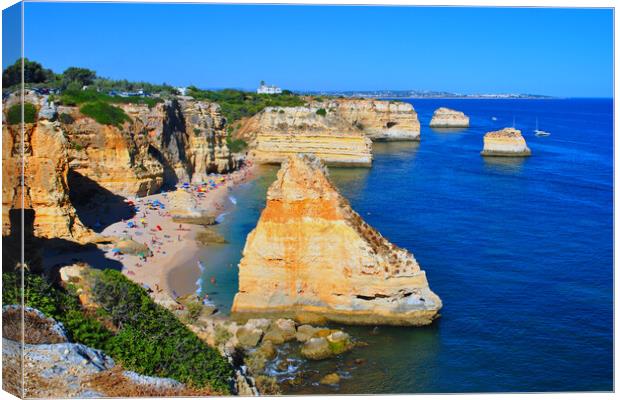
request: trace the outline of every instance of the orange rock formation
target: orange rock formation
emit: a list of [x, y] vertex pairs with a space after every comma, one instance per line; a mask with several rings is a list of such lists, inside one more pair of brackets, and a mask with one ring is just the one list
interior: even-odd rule
[[268, 190], [267, 202], [256, 227], [248, 236], [239, 267], [239, 291], [235, 297], [232, 311], [239, 317], [261, 314], [277, 314], [295, 318], [301, 321], [324, 320], [355, 324], [421, 325], [432, 323], [442, 305], [440, 298], [430, 290], [425, 274], [411, 253], [392, 244], [378, 232], [362, 220], [329, 180], [326, 169], [317, 157], [309, 155], [295, 155], [288, 158], [279, 171], [277, 179]]

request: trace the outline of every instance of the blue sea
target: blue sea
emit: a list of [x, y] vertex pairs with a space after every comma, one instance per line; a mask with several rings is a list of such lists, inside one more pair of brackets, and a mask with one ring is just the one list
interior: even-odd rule
[[[281, 351], [278, 360], [290, 359], [287, 370], [272, 369], [288, 394], [343, 393], [408, 393], [613, 391], [613, 202], [613, 103], [612, 99], [476, 100], [411, 99], [422, 124], [421, 143], [394, 142], [373, 144], [374, 158], [372, 168], [331, 168], [331, 177], [358, 213], [392, 242], [411, 251], [426, 272], [432, 290], [442, 298], [444, 306], [439, 320], [431, 326], [420, 328], [379, 327], [345, 327], [346, 331], [369, 344], [331, 361], [302, 362], [294, 345]], [[218, 227], [231, 244], [207, 249], [199, 256], [205, 265], [203, 289], [228, 313], [237, 285], [237, 266], [246, 236], [254, 227], [264, 203], [266, 189], [275, 177], [276, 168], [264, 167], [259, 178], [236, 189], [232, 194], [237, 204]], [[480, 157], [483, 133], [514, 125], [521, 130], [533, 155], [524, 159]], [[427, 128], [434, 110], [441, 106], [458, 109], [470, 116], [471, 128], [459, 131], [438, 131]], [[335, 370], [345, 377], [338, 386], [317, 385], [318, 378]], [[552, 132], [550, 137], [534, 137], [536, 118], [540, 129]], [[217, 287], [209, 283], [210, 276], [217, 276]]]

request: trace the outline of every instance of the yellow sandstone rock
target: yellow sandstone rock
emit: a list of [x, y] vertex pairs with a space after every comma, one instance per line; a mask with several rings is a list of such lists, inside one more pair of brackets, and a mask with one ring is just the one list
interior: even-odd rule
[[521, 134], [521, 131], [513, 128], [505, 128], [501, 130], [486, 133], [483, 140], [484, 142], [484, 146], [481, 154], [484, 156], [506, 156], [510, 157], [519, 156], [527, 156], [531, 155], [531, 150], [528, 148], [525, 140]]
[[[244, 124], [243, 131], [248, 132], [256, 138], [254, 150], [252, 154], [257, 163], [282, 163], [289, 155], [301, 153], [313, 153], [325, 161], [329, 165], [370, 166], [372, 161], [371, 148], [371, 141], [358, 129], [354, 127], [341, 118], [334, 112], [315, 107], [267, 107], [262, 112], [251, 118]], [[325, 110], [325, 115], [321, 115], [321, 110]]]
[[252, 154], [258, 163], [282, 163], [290, 154], [311, 153], [316, 155], [329, 165], [370, 166], [372, 161], [371, 141], [392, 140], [420, 140], [420, 125], [416, 113], [411, 104], [401, 102], [366, 99], [337, 99], [328, 101], [314, 101], [303, 107], [268, 107], [253, 117], [243, 121], [235, 135], [249, 141], [254, 149]]
[[447, 108], [443, 107], [436, 109], [431, 120], [430, 125], [431, 128], [465, 128], [469, 127], [469, 118], [462, 112]]
[[[26, 210], [26, 225], [30, 224], [30, 214], [33, 219], [33, 234], [38, 237], [49, 238], [61, 238], [79, 241], [93, 233], [85, 228], [76, 214], [76, 210], [70, 202], [67, 180], [69, 165], [67, 153], [67, 141], [58, 125], [41, 119], [37, 124], [24, 124], [23, 157], [22, 156], [21, 130], [19, 125], [3, 124], [3, 158], [2, 162], [3, 178], [2, 196], [3, 214], [3, 235], [9, 235], [15, 227], [11, 227], [12, 222], [9, 214], [22, 208]], [[23, 192], [21, 182], [22, 172], [22, 160], [24, 181]]]
[[326, 106], [327, 109], [333, 109], [337, 110], [338, 115], [353, 125], [359, 127], [372, 141], [407, 140], [420, 141], [420, 124], [416, 113], [412, 105], [404, 102], [367, 99], [337, 99], [329, 102]]
[[237, 316], [272, 314], [308, 321], [308, 316], [339, 322], [357, 324], [426, 325], [436, 319], [442, 304], [438, 296], [430, 290], [426, 277], [411, 253], [392, 244], [366, 223], [351, 207], [329, 180], [326, 169], [317, 157], [309, 155], [296, 155], [288, 158], [278, 173], [277, 179], [268, 190], [266, 205], [255, 228], [248, 236], [239, 267], [239, 291], [235, 297], [232, 311]]

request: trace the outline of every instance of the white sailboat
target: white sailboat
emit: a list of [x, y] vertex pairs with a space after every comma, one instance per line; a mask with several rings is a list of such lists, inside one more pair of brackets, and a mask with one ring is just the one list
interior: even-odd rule
[[539, 130], [538, 127], [538, 118], [536, 118], [536, 128], [534, 131], [535, 135], [541, 137], [548, 136], [552, 133], [543, 130]]

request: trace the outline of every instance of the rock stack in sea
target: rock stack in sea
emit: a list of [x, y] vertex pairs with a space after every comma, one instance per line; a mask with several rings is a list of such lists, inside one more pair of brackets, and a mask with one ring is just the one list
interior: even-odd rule
[[462, 112], [455, 110], [447, 108], [442, 107], [437, 109], [436, 109], [431, 120], [430, 125], [431, 128], [469, 128], [469, 117]]
[[521, 131], [513, 128], [505, 128], [498, 131], [487, 132], [484, 137], [484, 146], [481, 154], [484, 156], [505, 156], [509, 157], [522, 156], [527, 156], [531, 155], [531, 150], [528, 148], [525, 140], [521, 134]]
[[430, 290], [425, 274], [411, 253], [392, 244], [358, 215], [330, 181], [326, 169], [317, 157], [303, 154], [288, 157], [278, 173], [277, 179], [268, 190], [266, 205], [255, 228], [248, 236], [239, 267], [239, 291], [235, 297], [232, 311], [235, 315], [249, 317], [255, 314], [267, 314], [288, 316], [302, 322], [319, 322], [330, 321], [355, 324], [424, 325], [436, 319], [443, 302]]

